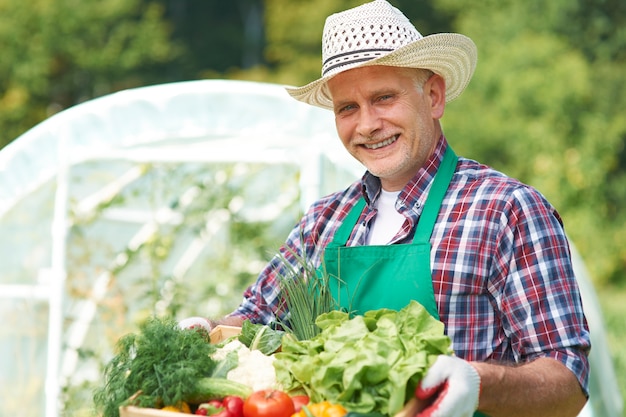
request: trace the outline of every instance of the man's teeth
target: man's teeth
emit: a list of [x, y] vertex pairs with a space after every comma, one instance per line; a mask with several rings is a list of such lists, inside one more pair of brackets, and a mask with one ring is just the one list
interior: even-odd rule
[[389, 145], [397, 140], [397, 135], [394, 136], [384, 141], [373, 144], [364, 144], [365, 147], [372, 150], [380, 148]]

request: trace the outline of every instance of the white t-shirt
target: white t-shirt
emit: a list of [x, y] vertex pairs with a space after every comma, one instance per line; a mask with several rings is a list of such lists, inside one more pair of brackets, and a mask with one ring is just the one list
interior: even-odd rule
[[395, 204], [400, 191], [392, 192], [381, 190], [381, 194], [375, 205], [377, 210], [377, 214], [373, 221], [367, 240], [369, 245], [383, 245], [388, 244], [401, 228], [406, 218], [395, 209]]

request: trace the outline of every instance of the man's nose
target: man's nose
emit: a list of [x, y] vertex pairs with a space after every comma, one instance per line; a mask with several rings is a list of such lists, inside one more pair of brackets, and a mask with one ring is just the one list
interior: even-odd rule
[[367, 137], [371, 137], [374, 133], [382, 128], [382, 119], [373, 106], [361, 106], [360, 109], [358, 124], [358, 133], [363, 136]]

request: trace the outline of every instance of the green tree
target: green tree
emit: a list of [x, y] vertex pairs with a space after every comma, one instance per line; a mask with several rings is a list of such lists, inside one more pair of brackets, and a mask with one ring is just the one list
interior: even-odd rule
[[0, 60], [0, 148], [36, 124], [52, 114], [85, 100], [118, 90], [150, 83], [164, 66], [180, 53], [180, 49], [170, 42], [168, 24], [164, 21], [162, 7], [150, 1], [132, 0], [106, 0], [95, 2], [80, 2], [73, 0], [35, 0], [26, 2], [19, 0], [0, 0], [0, 46], [2, 53]]
[[[601, 283], [620, 280], [626, 260], [626, 252], [620, 242], [625, 231], [626, 217], [618, 208], [626, 203], [624, 188], [625, 152], [626, 124], [623, 117], [625, 87], [623, 74], [625, 37], [623, 32], [624, 14], [612, 15], [609, 7], [618, 7], [618, 2], [603, 3], [586, 1], [524, 2], [507, 1], [475, 3], [470, 7], [458, 0], [439, 0], [440, 7], [456, 15], [457, 29], [473, 38], [479, 48], [479, 63], [473, 80], [464, 96], [449, 106], [444, 126], [452, 142], [462, 153], [488, 163], [538, 188], [557, 207], [566, 222], [566, 230], [584, 257], [595, 279]], [[573, 21], [583, 22], [583, 16], [597, 16], [590, 25], [572, 25]], [[611, 39], [611, 47], [601, 43], [602, 38]], [[603, 33], [601, 37], [594, 35], [600, 26]], [[608, 20], [613, 22], [609, 25], [599, 24]]]
[[246, 69], [263, 64], [263, 50], [265, 45], [264, 28], [264, 0], [207, 1], [203, 0], [155, 0], [161, 4], [165, 11], [165, 17], [172, 26], [171, 40], [185, 46], [185, 51], [168, 64], [167, 76], [174, 80], [222, 77], [224, 73], [237, 69]]
[[[295, 85], [302, 85], [319, 77], [321, 69], [321, 41], [325, 18], [331, 14], [362, 4], [363, 0], [265, 0], [265, 29], [266, 45], [263, 63], [252, 70], [231, 72], [227, 75], [236, 78], [259, 80]], [[439, 10], [434, 9], [430, 3], [403, 0], [391, 2], [413, 18], [414, 22], [424, 34], [449, 28], [449, 15]]]

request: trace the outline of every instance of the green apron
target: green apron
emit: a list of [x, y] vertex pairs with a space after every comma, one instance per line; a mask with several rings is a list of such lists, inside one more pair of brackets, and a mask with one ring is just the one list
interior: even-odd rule
[[[414, 237], [413, 243], [408, 244], [355, 246], [349, 247], [345, 245], [365, 206], [365, 201], [362, 197], [350, 212], [336, 233], [332, 242], [326, 247], [323, 258], [324, 273], [328, 274], [331, 293], [342, 309], [353, 314], [362, 314], [367, 311], [383, 308], [399, 310], [405, 307], [412, 300], [421, 303], [432, 316], [439, 319], [432, 283], [430, 263], [430, 238], [444, 197], [455, 170], [458, 159], [453, 150], [448, 146], [424, 206]], [[475, 416], [483, 416], [476, 411]]]
[[367, 311], [383, 308], [399, 310], [405, 307], [412, 300], [421, 303], [432, 316], [439, 319], [432, 283], [430, 263], [430, 237], [443, 199], [455, 169], [458, 158], [448, 146], [441, 165], [436, 175], [418, 224], [412, 244], [354, 246], [348, 247], [346, 243], [365, 205], [365, 201], [362, 197], [349, 213], [335, 235], [334, 239], [326, 248], [323, 256], [324, 272], [328, 274], [331, 292], [341, 308], [354, 314], [362, 314]]

